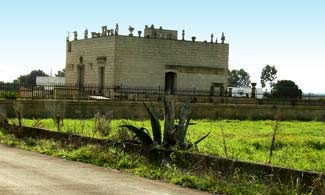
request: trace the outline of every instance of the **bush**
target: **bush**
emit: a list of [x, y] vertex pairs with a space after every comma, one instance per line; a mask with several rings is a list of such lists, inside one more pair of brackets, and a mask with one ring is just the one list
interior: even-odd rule
[[273, 87], [273, 89], [271, 94], [270, 97], [275, 98], [284, 98], [297, 99], [301, 99], [302, 97], [302, 92], [299, 88], [293, 81], [289, 80], [279, 80]]
[[0, 94], [0, 98], [11, 99], [16, 99], [17, 97], [17, 93], [14, 91], [4, 91], [6, 92], [1, 92]]

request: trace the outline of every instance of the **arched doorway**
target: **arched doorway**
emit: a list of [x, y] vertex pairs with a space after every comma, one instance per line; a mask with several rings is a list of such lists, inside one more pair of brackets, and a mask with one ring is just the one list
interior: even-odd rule
[[166, 72], [165, 75], [165, 92], [168, 94], [174, 94], [176, 91], [176, 80], [177, 76], [175, 72]]

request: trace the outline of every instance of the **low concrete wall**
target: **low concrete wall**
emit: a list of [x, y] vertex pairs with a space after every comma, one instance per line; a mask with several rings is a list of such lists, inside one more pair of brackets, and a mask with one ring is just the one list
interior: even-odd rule
[[[114, 118], [119, 119], [148, 119], [147, 111], [145, 109], [142, 102], [136, 101], [74, 101], [52, 100], [0, 100], [0, 111], [5, 113], [9, 117], [15, 117], [15, 113], [13, 107], [20, 105], [23, 110], [23, 116], [26, 118], [44, 118], [51, 117], [52, 114], [58, 112], [63, 114], [65, 118], [89, 118], [93, 117], [95, 113], [99, 112], [103, 113], [113, 111]], [[270, 105], [248, 104], [203, 103], [192, 103], [191, 108], [194, 112], [193, 118], [200, 119], [247, 119], [251, 120], [266, 119], [273, 119], [278, 116], [284, 120], [325, 120], [325, 106], [299, 105]], [[151, 104], [156, 107], [159, 112], [162, 113], [162, 103], [155, 102]], [[177, 105], [180, 107], [181, 103]]]

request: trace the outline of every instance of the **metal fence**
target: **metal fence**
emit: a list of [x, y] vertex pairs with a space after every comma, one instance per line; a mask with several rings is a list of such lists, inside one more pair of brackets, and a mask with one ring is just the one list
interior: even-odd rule
[[154, 88], [136, 87], [122, 86], [117, 86], [101, 87], [94, 85], [85, 85], [81, 86], [77, 85], [37, 85], [15, 84], [0, 84], [0, 98], [13, 99], [55, 99], [78, 100], [123, 100], [127, 99], [132, 100], [146, 100], [152, 98], [157, 98], [167, 94], [172, 94], [172, 95], [188, 97], [211, 96], [216, 96], [219, 94], [211, 94], [210, 91], [205, 91], [194, 89], [187, 89], [175, 90], [167, 93], [164, 89], [160, 87]]
[[82, 86], [74, 85], [37, 85], [15, 84], [0, 84], [0, 98], [11, 99], [36, 99], [71, 100], [91, 100], [102, 101], [117, 100], [140, 101], [160, 101], [164, 95], [175, 95], [178, 101], [190, 101], [200, 103], [238, 104], [274, 105], [325, 105], [325, 95], [304, 94], [302, 98], [298, 99], [281, 99], [267, 98], [260, 94], [255, 94], [255, 97], [263, 97], [261, 98], [251, 98], [253, 94], [243, 93], [232, 93], [230, 97], [228, 93], [221, 93], [217, 90], [213, 92], [206, 90], [197, 90], [196, 88], [190, 89], [182, 89], [174, 90], [171, 92], [166, 92], [162, 87], [151, 88], [139, 87], [119, 86], [101, 87], [93, 85], [86, 85]]

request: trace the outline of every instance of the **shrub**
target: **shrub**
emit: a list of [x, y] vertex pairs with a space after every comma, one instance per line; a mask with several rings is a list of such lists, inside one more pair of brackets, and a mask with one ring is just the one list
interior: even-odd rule
[[103, 115], [99, 113], [95, 114], [94, 118], [95, 122], [94, 135], [97, 131], [101, 136], [108, 136], [111, 132], [111, 128], [112, 112], [109, 112], [104, 115]]

